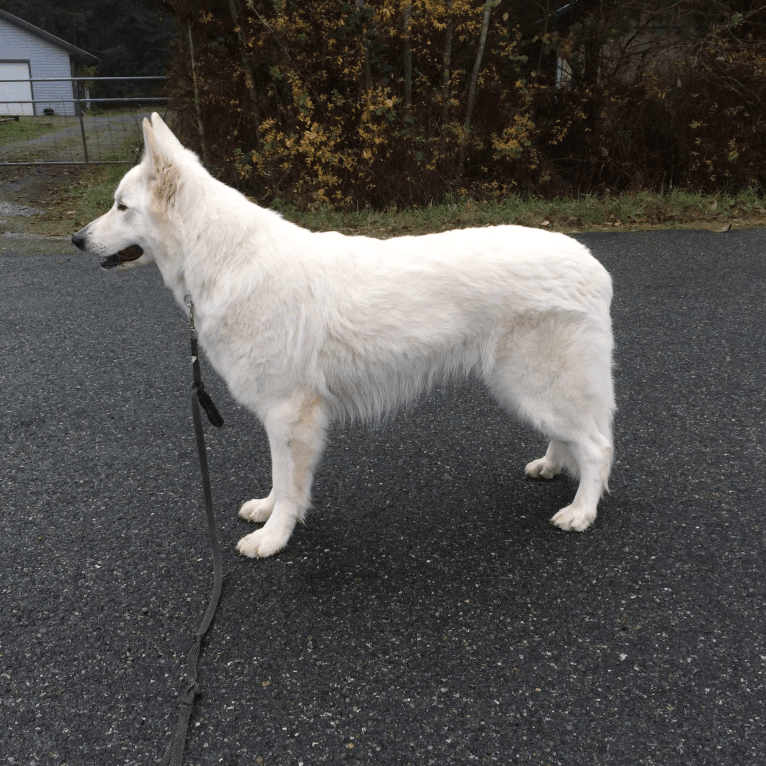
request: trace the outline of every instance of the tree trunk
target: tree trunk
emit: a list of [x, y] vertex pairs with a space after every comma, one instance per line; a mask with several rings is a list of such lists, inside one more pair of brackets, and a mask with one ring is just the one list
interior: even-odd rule
[[246, 78], [246, 84], [248, 91], [252, 113], [254, 118], [256, 145], [260, 144], [259, 124], [260, 126], [260, 112], [258, 102], [258, 96], [255, 87], [255, 81], [252, 68], [246, 52], [247, 48], [244, 34], [242, 30], [236, 5], [236, 0], [229, 0], [229, 7], [235, 31], [237, 35], [242, 62]]
[[446, 5], [446, 36], [443, 60], [442, 107], [442, 115], [440, 133], [440, 141], [443, 152], [446, 139], [446, 127], [449, 114], [449, 108], [448, 104], [450, 95], [451, 61], [452, 40], [454, 28], [452, 12], [453, 4], [454, 0], [447, 0]]
[[447, 0], [446, 7], [447, 21], [445, 46], [443, 60], [443, 74], [442, 97], [445, 107], [445, 118], [446, 116], [446, 103], [449, 99], [450, 81], [451, 54], [453, 31], [453, 24], [452, 9], [454, 0]]
[[543, 29], [540, 48], [536, 70], [540, 71], [542, 64], [543, 53], [546, 44], [545, 39], [547, 35], [550, 12], [550, 0], [546, 0], [545, 9], [543, 19]]
[[491, 12], [496, 0], [487, 0], [485, 5], [484, 16], [477, 53], [471, 77], [467, 100], [464, 128], [463, 144], [459, 153], [456, 177], [456, 186], [461, 181], [469, 143], [472, 114], [476, 98], [477, 86], [490, 20]]
[[[367, 45], [365, 30], [363, 25], [363, 33], [361, 43], [363, 59], [363, 73], [364, 77], [363, 84], [364, 91], [371, 91], [372, 85], [371, 70]], [[365, 7], [365, 0], [355, 0], [355, 7], [361, 10]]]
[[405, 112], [409, 114], [412, 103], [412, 54], [411, 33], [410, 29], [411, 19], [412, 4], [409, 0], [404, 7], [404, 19], [403, 23], [404, 33], [404, 98]]
[[204, 129], [201, 114], [201, 108], [197, 75], [194, 54], [191, 21], [188, 21], [188, 33], [190, 60], [196, 113], [198, 129], [201, 145], [203, 160], [205, 165], [210, 168], [209, 158], [204, 133]]

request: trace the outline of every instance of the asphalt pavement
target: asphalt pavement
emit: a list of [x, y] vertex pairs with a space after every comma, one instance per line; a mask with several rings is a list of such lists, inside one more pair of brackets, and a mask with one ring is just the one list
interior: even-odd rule
[[[202, 377], [227, 422], [220, 433], [208, 428], [208, 451], [226, 570], [222, 601], [199, 664], [203, 693], [195, 708], [185, 763], [241, 765], [386, 764], [761, 765], [766, 757], [765, 487], [766, 231], [674, 232], [581, 235], [614, 277], [617, 399], [615, 466], [595, 527], [583, 534], [559, 532], [547, 520], [573, 497], [575, 484], [565, 477], [543, 483], [524, 479], [524, 464], [544, 453], [544, 439], [501, 413], [478, 385], [447, 386], [378, 428], [352, 424], [334, 428], [314, 487], [315, 508], [281, 555], [267, 561], [238, 558], [233, 547], [253, 527], [236, 518], [239, 503], [269, 490], [270, 465], [264, 432], [252, 414], [235, 404], [205, 359]], [[0, 763], [24, 765], [157, 764], [170, 738], [185, 657], [207, 602], [212, 576], [191, 418], [187, 324], [153, 267], [105, 273], [90, 256], [69, 253], [0, 256], [0, 501], [3, 529], [0, 539]]]

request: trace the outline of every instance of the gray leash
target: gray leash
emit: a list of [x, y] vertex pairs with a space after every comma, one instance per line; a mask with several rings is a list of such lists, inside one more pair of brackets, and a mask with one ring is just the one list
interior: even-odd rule
[[214, 583], [206, 613], [195, 635], [195, 639], [188, 656], [183, 690], [180, 695], [178, 714], [172, 737], [161, 762], [162, 766], [182, 766], [184, 750], [195, 699], [200, 693], [200, 686], [197, 676], [197, 662], [201, 652], [203, 640], [211, 624], [220, 598], [223, 578], [223, 567], [221, 547], [217, 532], [203, 430], [200, 405], [204, 408], [210, 422], [216, 427], [221, 427], [224, 422], [202, 383], [197, 346], [197, 337], [194, 321], [194, 309], [190, 294], [186, 294], [185, 300], [190, 312], [191, 351], [193, 372], [192, 411], [204, 493], [206, 525], [213, 558], [214, 572]]

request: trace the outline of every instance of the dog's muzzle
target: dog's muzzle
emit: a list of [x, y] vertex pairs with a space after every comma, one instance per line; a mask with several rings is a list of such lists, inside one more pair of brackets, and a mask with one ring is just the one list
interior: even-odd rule
[[137, 245], [132, 245], [108, 257], [101, 262], [101, 268], [110, 269], [138, 259], [143, 253], [143, 249]]
[[[106, 257], [100, 264], [103, 269], [110, 269], [138, 259], [143, 253], [143, 249], [137, 245], [132, 245], [110, 256]], [[72, 238], [72, 243], [79, 249], [83, 251], [87, 251], [85, 230], [86, 232], [87, 227], [75, 234]]]

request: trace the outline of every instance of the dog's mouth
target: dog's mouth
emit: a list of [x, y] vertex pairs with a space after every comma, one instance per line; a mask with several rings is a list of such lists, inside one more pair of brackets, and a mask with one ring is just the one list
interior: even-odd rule
[[101, 262], [101, 268], [108, 269], [114, 268], [126, 263], [136, 260], [143, 254], [143, 249], [137, 245], [132, 245], [108, 257]]

